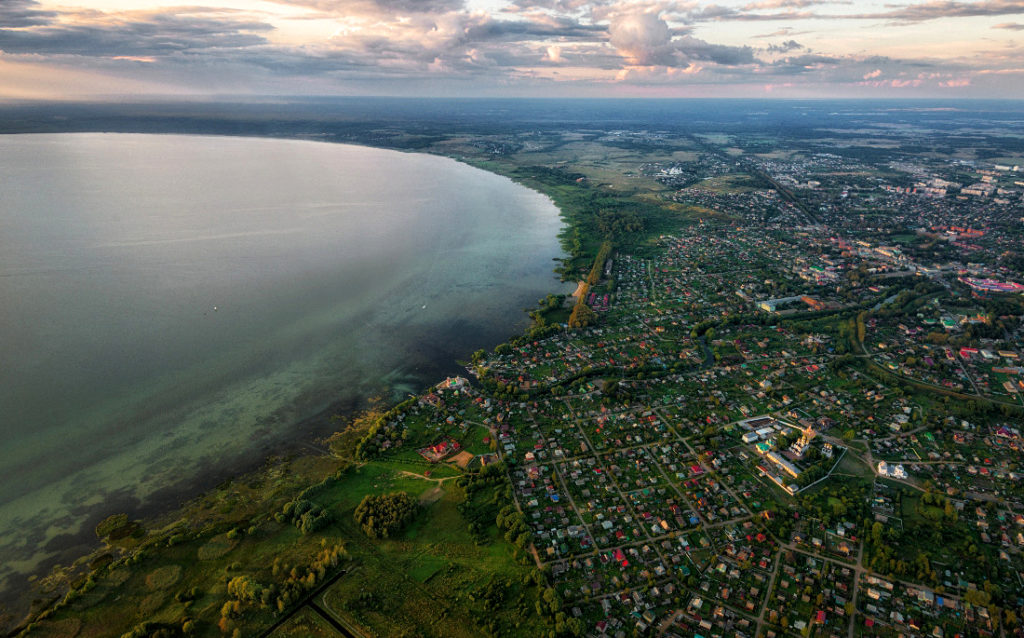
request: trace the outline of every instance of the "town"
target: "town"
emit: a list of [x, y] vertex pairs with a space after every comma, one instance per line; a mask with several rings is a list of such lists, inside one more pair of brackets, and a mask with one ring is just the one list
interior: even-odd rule
[[1020, 631], [1016, 614], [1024, 602], [1024, 504], [1020, 487], [1024, 372], [1020, 365], [1024, 279], [1019, 249], [1024, 178], [1021, 167], [963, 160], [872, 162], [846, 155], [775, 149], [772, 157], [746, 152], [743, 139], [734, 140], [693, 144], [692, 161], [647, 162], [636, 171], [672, 188], [668, 198], [711, 212], [698, 223], [660, 234], [643, 247], [621, 248], [591, 270], [603, 273], [583, 300], [598, 319], [584, 329], [551, 329], [540, 338], [520, 339], [475, 362], [471, 370], [496, 397], [481, 418], [509, 472], [515, 505], [529, 528], [532, 558], [549, 576], [569, 616], [583, 620], [587, 635], [731, 636], [996, 635]]

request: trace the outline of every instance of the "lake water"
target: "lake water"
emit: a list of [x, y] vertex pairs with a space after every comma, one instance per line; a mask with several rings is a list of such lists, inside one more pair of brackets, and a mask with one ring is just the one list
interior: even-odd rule
[[138, 511], [163, 491], [196, 484], [200, 477], [232, 471], [279, 449], [282, 444], [326, 432], [325, 410], [356, 406], [370, 395], [402, 396], [457, 370], [455, 360], [500, 342], [526, 325], [523, 309], [560, 287], [552, 273], [561, 221], [551, 201], [506, 179], [443, 158], [315, 142], [237, 138], [106, 134], [0, 135], [0, 589], [45, 564], [74, 557], [98, 520], [115, 511]]

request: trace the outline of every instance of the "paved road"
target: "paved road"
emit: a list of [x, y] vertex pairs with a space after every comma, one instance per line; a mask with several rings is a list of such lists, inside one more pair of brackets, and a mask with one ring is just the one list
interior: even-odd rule
[[309, 607], [326, 621], [337, 631], [346, 638], [355, 638], [357, 637], [344, 626], [337, 621], [333, 615], [328, 613], [313, 601], [308, 602]]
[[[347, 573], [350, 569], [346, 568], [341, 571], [307, 594], [296, 604], [288, 614], [281, 617], [272, 625], [259, 634], [260, 638], [264, 638], [271, 635], [275, 631], [282, 625], [290, 619], [304, 607], [311, 604], [314, 599], [325, 592], [331, 586]], [[342, 633], [348, 638], [355, 638], [347, 631]]]

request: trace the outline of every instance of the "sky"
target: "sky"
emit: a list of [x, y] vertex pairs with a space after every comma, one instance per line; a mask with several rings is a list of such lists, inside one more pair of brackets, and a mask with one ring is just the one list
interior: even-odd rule
[[214, 98], [224, 96], [357, 95], [460, 97], [543, 97], [1024, 98], [1024, 0], [928, 0], [924, 2], [831, 0], [636, 0], [183, 0], [184, 4], [163, 0], [0, 0], [0, 99], [122, 99], [155, 97]]

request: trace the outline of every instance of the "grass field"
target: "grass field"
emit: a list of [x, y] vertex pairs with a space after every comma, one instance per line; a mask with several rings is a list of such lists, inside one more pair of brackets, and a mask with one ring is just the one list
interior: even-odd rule
[[[495, 524], [474, 537], [459, 510], [466, 493], [454, 480], [461, 472], [444, 464], [429, 466], [431, 477], [421, 477], [425, 467], [398, 460], [368, 462], [351, 468], [308, 497], [331, 514], [332, 522], [317, 532], [303, 535], [292, 523], [268, 515], [339, 462], [322, 459], [269, 468], [259, 475], [230, 483], [187, 506], [178, 519], [132, 548], [128, 559], [116, 560], [92, 577], [94, 582], [26, 633], [30, 636], [118, 636], [145, 622], [176, 628], [192, 620], [196, 635], [220, 635], [221, 610], [230, 599], [226, 582], [240, 576], [262, 584], [310, 575], [308, 566], [326, 547], [345, 546], [348, 557], [343, 564], [348, 570], [322, 597], [324, 605], [380, 636], [479, 636], [485, 632], [480, 623], [498, 622], [510, 631], [523, 621], [531, 609], [537, 597], [531, 568], [514, 561], [514, 548], [500, 536]], [[378, 541], [365, 537], [354, 521], [353, 511], [365, 495], [404, 491], [420, 501], [423, 509], [397, 537]], [[306, 607], [275, 631], [274, 636], [335, 636], [328, 622]], [[278, 613], [275, 605], [248, 604], [231, 614], [226, 627], [243, 629], [243, 634], [271, 625]], [[487, 612], [471, 593], [496, 578], [508, 583], [501, 612]], [[541, 626], [527, 627], [528, 633], [541, 632]]]
[[848, 451], [844, 456], [835, 469], [833, 473], [856, 476], [870, 481], [874, 476], [873, 471], [862, 461], [854, 457], [852, 453]]
[[[464, 498], [463, 490], [449, 480], [443, 484], [443, 495], [424, 512], [397, 538], [376, 542], [363, 541], [350, 545], [350, 551], [360, 564], [357, 570], [341, 579], [323, 596], [326, 605], [350, 616], [376, 634], [384, 636], [477, 636], [483, 633], [477, 623], [480, 619], [499, 620], [502, 627], [515, 627], [518, 622], [517, 610], [529, 602], [531, 592], [520, 586], [512, 591], [506, 600], [514, 600], [517, 604], [504, 606], [500, 612], [487, 613], [467, 595], [494, 578], [507, 578], [519, 584], [531, 571], [513, 561], [511, 546], [497, 538], [497, 528], [491, 530], [491, 542], [482, 546], [476, 544], [457, 508]], [[433, 487], [435, 483], [420, 480], [421, 485]], [[339, 525], [347, 527], [351, 518], [345, 518]]]

